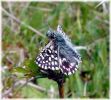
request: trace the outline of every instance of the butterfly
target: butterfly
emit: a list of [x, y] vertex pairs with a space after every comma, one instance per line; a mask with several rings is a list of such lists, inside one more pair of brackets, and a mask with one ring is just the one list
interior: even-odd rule
[[79, 65], [81, 61], [81, 57], [80, 55], [74, 47], [74, 46], [71, 42], [71, 41], [68, 36], [66, 36], [62, 29], [62, 28], [59, 24], [56, 31], [55, 31], [51, 29], [50, 28], [46, 34], [47, 37], [49, 38], [50, 42], [45, 46], [37, 57], [35, 61], [38, 66], [43, 69], [58, 70], [60, 70], [63, 74], [67, 75], [71, 75], [71, 74], [75, 73], [75, 72], [78, 68]]

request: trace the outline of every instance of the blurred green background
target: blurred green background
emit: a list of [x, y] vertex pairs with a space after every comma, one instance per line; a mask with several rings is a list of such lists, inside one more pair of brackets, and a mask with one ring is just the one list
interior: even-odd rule
[[[15, 83], [19, 80], [23, 80], [23, 74], [29, 72], [32, 76], [33, 72], [32, 69], [37, 69], [32, 67], [34, 64], [31, 67], [30, 61], [32, 64], [34, 60], [39, 53], [41, 47], [44, 47], [47, 43], [47, 38], [43, 36], [45, 36], [45, 34], [50, 27], [56, 30], [57, 25], [60, 24], [62, 25], [63, 29], [66, 33], [71, 39], [73, 44], [83, 46], [87, 46], [89, 50], [79, 50], [82, 57], [82, 63], [78, 70], [75, 74], [70, 76], [66, 81], [64, 85], [65, 85], [65, 98], [109, 98], [109, 2], [105, 2], [101, 5], [97, 6], [101, 2], [2, 2], [2, 83], [3, 85], [2, 92], [5, 98], [58, 98], [58, 89], [57, 84], [53, 81], [46, 78], [41, 78], [37, 79], [34, 83], [46, 90], [41, 91], [30, 85], [25, 84], [25, 85], [21, 87], [19, 86], [13, 87], [14, 83]], [[13, 15], [17, 19], [19, 19], [20, 24], [13, 20]], [[29, 28], [29, 26], [39, 31], [36, 33]], [[28, 72], [24, 67], [25, 64], [28, 65], [27, 63], [29, 63]], [[5, 95], [4, 95], [11, 87], [12, 91]], [[52, 95], [46, 91], [53, 91]], [[16, 69], [16, 76], [15, 73], [14, 69]], [[41, 33], [42, 35], [37, 34]]]

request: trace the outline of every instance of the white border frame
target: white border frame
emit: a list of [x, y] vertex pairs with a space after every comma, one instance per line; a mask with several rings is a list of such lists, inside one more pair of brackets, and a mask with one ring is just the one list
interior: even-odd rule
[[[111, 61], [110, 63], [111, 59], [111, 51], [110, 53], [111, 49], [111, 0], [0, 0], [0, 97], [2, 100], [1, 95], [2, 86], [1, 77], [2, 79], [1, 74], [1, 65], [2, 55], [1, 57], [2, 53], [2, 12], [1, 5], [2, 7], [1, 2], [25, 2], [23, 1], [28, 2], [32, 2], [30, 1], [39, 2], [51, 2], [49, 1], [53, 2], [51, 1], [55, 2], [53, 1], [58, 2], [62, 1], [73, 2], [101, 2], [101, 3], [106, 1], [110, 2], [109, 11], [110, 9], [109, 17], [110, 15], [109, 19], [110, 17], [109, 22], [109, 34], [110, 32], [109, 36], [110, 34], [109, 40], [110, 44], [109, 42], [110, 46], [109, 44], [110, 48], [109, 55], [109, 83], [110, 81], [109, 85], [109, 89], [110, 89], [109, 92], [109, 99], [111, 99], [111, 87], [110, 87], [111, 83]], [[80, 99], [82, 99], [81, 97]], [[100, 97], [99, 99], [101, 99]], [[76, 100], [75, 98], [74, 100]]]

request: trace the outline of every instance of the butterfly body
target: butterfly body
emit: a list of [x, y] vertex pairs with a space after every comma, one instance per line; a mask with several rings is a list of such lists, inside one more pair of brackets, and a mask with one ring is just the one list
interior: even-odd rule
[[50, 40], [50, 41], [47, 46], [43, 49], [39, 56], [36, 58], [36, 62], [38, 65], [40, 67], [44, 69], [59, 70], [61, 70], [62, 73], [66, 75], [70, 75], [76, 71], [80, 62], [81, 62], [81, 58], [77, 51], [75, 50], [73, 45], [72, 45], [71, 41], [65, 34], [62, 30], [62, 29], [59, 25], [57, 28], [57, 31], [49, 30], [46, 35], [47, 35], [47, 36]]

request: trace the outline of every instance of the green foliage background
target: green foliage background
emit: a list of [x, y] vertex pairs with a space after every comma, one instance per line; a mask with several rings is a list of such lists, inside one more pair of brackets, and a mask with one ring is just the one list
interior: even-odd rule
[[[70, 76], [66, 81], [65, 86], [65, 97], [68, 98], [109, 98], [109, 13], [108, 8], [109, 10], [109, 3], [105, 3], [107, 9], [105, 12], [102, 5], [96, 7], [99, 2], [85, 2], [87, 3], [81, 2], [2, 2], [2, 6], [5, 10], [9, 12], [21, 21], [41, 32], [44, 36], [47, 31], [49, 27], [56, 29], [57, 25], [60, 24], [62, 25], [63, 29], [66, 33], [71, 39], [73, 44], [77, 45], [88, 46], [88, 50], [80, 50], [82, 58], [82, 63], [78, 70], [75, 74]], [[28, 28], [23, 25], [17, 23], [10, 17], [5, 14], [5, 12], [2, 12], [2, 67], [6, 70], [2, 72], [3, 92], [7, 89], [9, 89], [12, 85], [15, 80], [12, 76], [13, 75], [13, 71], [19, 73], [17, 76], [19, 80], [24, 73], [30, 73], [35, 75], [40, 72], [35, 71], [37, 66], [37, 65], [32, 64], [36, 56], [40, 52], [40, 48], [45, 46], [47, 43], [47, 38], [45, 38], [28, 29]], [[21, 98], [19, 97], [28, 98], [49, 98], [50, 94], [45, 93], [38, 90], [30, 86], [26, 85], [20, 89], [20, 90], [16, 95], [12, 95], [11, 98]], [[54, 98], [58, 98], [58, 89], [57, 84], [53, 81], [46, 78], [40, 78], [36, 80], [38, 85], [47, 89], [48, 91], [52, 87], [57, 95], [54, 95]], [[23, 68], [24, 65], [30, 66], [24, 70]], [[11, 8], [12, 12], [10, 12], [10, 8], [9, 3], [11, 4]], [[22, 56], [20, 56], [21, 49], [22, 51], [23, 49]], [[82, 73], [88, 74], [85, 77]], [[13, 92], [14, 93], [17, 89], [16, 87]], [[85, 87], [86, 89], [86, 95], [85, 92]]]

